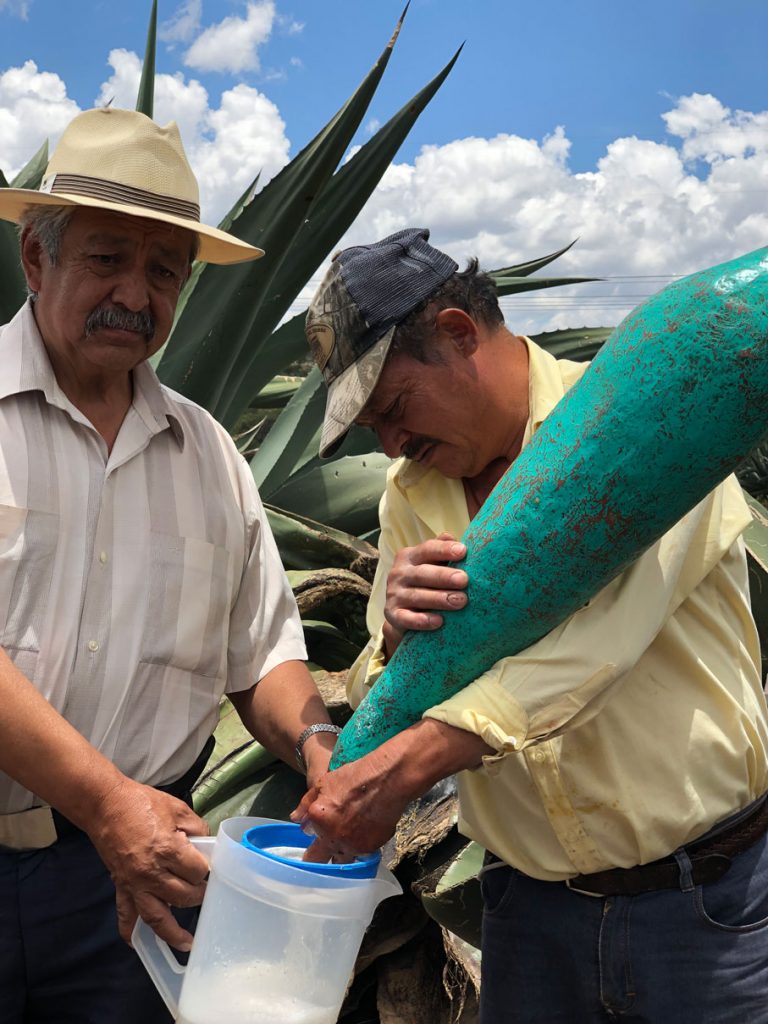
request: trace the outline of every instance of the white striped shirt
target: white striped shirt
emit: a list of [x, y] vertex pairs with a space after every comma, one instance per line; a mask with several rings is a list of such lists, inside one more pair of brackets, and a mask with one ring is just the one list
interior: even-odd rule
[[[147, 363], [133, 370], [134, 398], [110, 454], [102, 437], [58, 387], [29, 302], [0, 333], [0, 641], [11, 659], [46, 698], [89, 741], [134, 780], [159, 785], [175, 780], [188, 769], [215, 727], [221, 694], [247, 689], [282, 661], [306, 658], [300, 619], [250, 471], [225, 430], [203, 409], [161, 385]], [[41, 802], [0, 772], [0, 813], [18, 812]]]

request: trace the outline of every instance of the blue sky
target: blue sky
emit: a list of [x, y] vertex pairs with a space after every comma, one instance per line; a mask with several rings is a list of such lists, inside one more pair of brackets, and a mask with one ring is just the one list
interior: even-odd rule
[[[368, 130], [382, 122], [439, 70], [463, 41], [464, 49], [451, 75], [418, 123], [348, 240], [369, 240], [412, 222], [431, 226], [434, 240], [460, 259], [476, 253], [488, 267], [550, 251], [580, 236], [579, 245], [561, 262], [563, 271], [601, 274], [612, 283], [519, 301], [512, 310], [518, 329], [616, 321], [653, 283], [768, 243], [768, 77], [764, 72], [768, 6], [763, 0], [672, 0], [515, 3], [510, 0], [412, 0], [401, 37], [368, 119]], [[158, 120], [177, 117], [203, 188], [203, 202], [212, 220], [223, 213], [243, 177], [262, 167], [267, 178], [303, 145], [349, 95], [388, 40], [403, 4], [380, 0], [159, 0]], [[46, 134], [54, 139], [73, 113], [113, 96], [119, 105], [132, 106], [150, 7], [148, 0], [0, 0], [0, 169], [15, 172]]]

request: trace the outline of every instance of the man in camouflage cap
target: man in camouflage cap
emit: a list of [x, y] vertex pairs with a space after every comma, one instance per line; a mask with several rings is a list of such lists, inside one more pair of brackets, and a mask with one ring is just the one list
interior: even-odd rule
[[[458, 771], [461, 832], [485, 846], [481, 1014], [482, 1024], [577, 1024], [618, 1019], [646, 1024], [699, 1021], [733, 1024], [766, 1019], [765, 994], [768, 977], [768, 718], [761, 686], [759, 643], [750, 610], [743, 532], [752, 519], [734, 477], [729, 478], [587, 605], [529, 649], [507, 658], [368, 755], [321, 778], [294, 813], [319, 835], [313, 857], [367, 852], [389, 839], [405, 806], [437, 781]], [[410, 229], [336, 255], [309, 309], [307, 335], [330, 390], [320, 451], [331, 456], [353, 423], [372, 428], [392, 464], [380, 508], [380, 560], [367, 613], [371, 639], [348, 674], [348, 693], [354, 706], [372, 691], [407, 630], [434, 630], [467, 600], [468, 574], [451, 564], [466, 554], [460, 538], [496, 483], [586, 367], [554, 356], [505, 327], [491, 280], [472, 263], [461, 273], [452, 259], [429, 244], [426, 230]]]

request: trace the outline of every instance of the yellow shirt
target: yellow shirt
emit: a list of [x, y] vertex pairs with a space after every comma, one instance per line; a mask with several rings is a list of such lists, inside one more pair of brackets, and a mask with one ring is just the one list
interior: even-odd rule
[[[716, 822], [750, 803], [768, 789], [768, 719], [760, 678], [759, 642], [750, 610], [746, 558], [741, 534], [751, 518], [737, 481], [731, 476], [627, 569], [570, 618], [527, 650], [502, 660], [452, 698], [424, 715], [480, 735], [495, 751], [478, 770], [459, 773], [460, 829], [510, 864], [534, 878], [555, 879], [653, 861], [704, 833]], [[371, 640], [350, 671], [347, 690], [355, 706], [383, 671], [382, 626], [386, 579], [397, 551], [447, 531], [460, 538], [469, 521], [462, 483], [402, 459], [391, 467], [381, 505], [380, 561], [367, 614]], [[530, 418], [525, 438], [529, 438], [586, 366], [556, 359], [526, 339], [530, 358]]]

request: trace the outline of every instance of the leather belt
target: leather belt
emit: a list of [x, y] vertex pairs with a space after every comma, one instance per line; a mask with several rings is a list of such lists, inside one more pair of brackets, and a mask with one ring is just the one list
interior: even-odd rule
[[[16, 852], [45, 849], [60, 839], [70, 835], [85, 834], [81, 829], [53, 808], [45, 806], [11, 814], [0, 815], [0, 849]], [[172, 783], [154, 788], [183, 800], [191, 805], [191, 790], [206, 765], [215, 744], [214, 738], [210, 737], [194, 764], [182, 777]]]
[[[693, 885], [705, 884], [719, 880], [730, 867], [732, 858], [750, 847], [768, 831], [768, 800], [762, 798], [753, 811], [723, 829], [704, 836], [683, 847], [690, 860]], [[632, 896], [680, 886], [680, 868], [674, 854], [656, 861], [626, 869], [618, 868], [569, 878], [565, 883], [571, 890], [594, 896]]]

